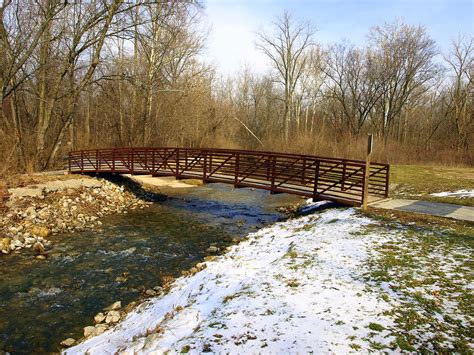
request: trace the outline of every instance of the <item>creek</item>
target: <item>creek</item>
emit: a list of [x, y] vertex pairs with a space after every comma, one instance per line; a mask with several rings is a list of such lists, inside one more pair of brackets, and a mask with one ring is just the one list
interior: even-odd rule
[[119, 300], [125, 305], [140, 298], [145, 290], [161, 285], [163, 276], [178, 277], [183, 270], [189, 269], [204, 259], [211, 244], [223, 249], [232, 243], [232, 239], [243, 237], [251, 232], [285, 218], [284, 214], [277, 212], [277, 207], [302, 202], [300, 198], [287, 195], [272, 195], [264, 191], [249, 189], [237, 189], [221, 184], [211, 184], [188, 189], [142, 210], [134, 210], [124, 214], [109, 216], [101, 219], [103, 225], [98, 229], [56, 235], [51, 238], [53, 245], [46, 260], [36, 260], [30, 251], [0, 257], [0, 349], [14, 354], [56, 352], [60, 350], [59, 344], [63, 339], [71, 337], [77, 339], [81, 337], [85, 326], [93, 324], [93, 317], [105, 307]]

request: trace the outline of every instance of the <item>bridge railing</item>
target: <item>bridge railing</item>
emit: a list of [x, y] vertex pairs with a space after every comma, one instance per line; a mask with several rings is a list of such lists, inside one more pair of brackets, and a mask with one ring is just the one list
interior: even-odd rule
[[[359, 205], [363, 204], [365, 171], [366, 165], [364, 161], [282, 153], [223, 149], [209, 149], [165, 147], [161, 148], [121, 148], [74, 151], [69, 153], [68, 168], [71, 173], [98, 173], [137, 174], [150, 174], [154, 176], [173, 176], [177, 178], [196, 178], [208, 182], [220, 182], [232, 184], [236, 187], [251, 187], [269, 190], [273, 193], [284, 192], [319, 199], [328, 199], [350, 205]], [[369, 194], [384, 197], [388, 197], [389, 171], [389, 164], [372, 163], [369, 172]]]

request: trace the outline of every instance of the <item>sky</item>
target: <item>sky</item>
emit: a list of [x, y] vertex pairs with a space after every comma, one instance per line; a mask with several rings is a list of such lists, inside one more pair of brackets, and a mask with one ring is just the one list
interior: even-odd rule
[[328, 44], [345, 40], [358, 45], [364, 44], [370, 28], [388, 21], [400, 19], [409, 24], [425, 26], [429, 35], [436, 41], [440, 50], [445, 51], [449, 49], [451, 40], [461, 34], [474, 36], [474, 0], [205, 0], [205, 22], [211, 29], [204, 54], [205, 61], [215, 65], [221, 74], [232, 74], [246, 66], [258, 73], [268, 69], [268, 62], [264, 55], [255, 48], [256, 32], [260, 29], [269, 29], [273, 20], [287, 9], [297, 19], [312, 21], [317, 30], [315, 38], [319, 43]]

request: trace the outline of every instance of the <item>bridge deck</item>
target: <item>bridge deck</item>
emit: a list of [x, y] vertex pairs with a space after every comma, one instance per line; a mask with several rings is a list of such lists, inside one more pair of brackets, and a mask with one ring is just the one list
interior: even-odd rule
[[[330, 200], [344, 204], [357, 206], [363, 203], [366, 164], [362, 161], [280, 153], [221, 149], [165, 148], [120, 148], [118, 149], [107, 149], [74, 151], [69, 154], [68, 165], [70, 173], [106, 173], [129, 174], [148, 174], [154, 176], [173, 176], [177, 178], [188, 178], [201, 179], [206, 182], [219, 182], [232, 184], [236, 187], [251, 187], [268, 190], [273, 193], [287, 193], [309, 197], [318, 200]], [[369, 194], [379, 198], [388, 197], [389, 165], [374, 163], [370, 165], [369, 180]]]

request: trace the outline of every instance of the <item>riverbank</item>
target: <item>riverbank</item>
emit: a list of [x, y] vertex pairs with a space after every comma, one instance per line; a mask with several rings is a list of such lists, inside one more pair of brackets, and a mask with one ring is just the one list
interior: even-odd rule
[[67, 350], [65, 354], [77, 354], [173, 352], [324, 352], [418, 351], [453, 352], [472, 352], [474, 348], [472, 311], [473, 290], [472, 267], [469, 263], [474, 247], [472, 237], [377, 220], [360, 215], [355, 209], [337, 209], [282, 222], [250, 234], [246, 240], [230, 248], [228, 253], [200, 265], [202, 270], [176, 280], [167, 293], [147, 301], [128, 314], [124, 320], [108, 331]]
[[[97, 334], [116, 324], [117, 316], [124, 317], [135, 302], [141, 303], [146, 298], [159, 294], [161, 288], [166, 289], [174, 279], [184, 274], [189, 275], [199, 269], [196, 265], [225, 251], [227, 247], [249, 234], [286, 218], [284, 212], [277, 211], [276, 206], [290, 206], [303, 200], [287, 195], [272, 195], [262, 190], [236, 189], [226, 184], [209, 184], [197, 188], [179, 189], [179, 196], [169, 197], [146, 208], [101, 217], [102, 226], [96, 228], [60, 233], [51, 237], [52, 244], [46, 261], [37, 261], [28, 250], [0, 257], [1, 280], [0, 285], [0, 351], [15, 353], [56, 353], [60, 351], [60, 343], [69, 338], [80, 339], [84, 334], [84, 328], [88, 326], [88, 335]], [[122, 308], [113, 310], [107, 322], [108, 313], [103, 309], [119, 301]], [[96, 324], [101, 318], [99, 313], [107, 317]]]
[[48, 248], [51, 247], [53, 235], [67, 231], [69, 232], [96, 228], [101, 225], [100, 218], [110, 214], [125, 213], [129, 210], [145, 207], [151, 203], [147, 199], [133, 193], [122, 180], [119, 185], [102, 178], [95, 178], [71, 176], [62, 176], [56, 181], [53, 176], [48, 176], [45, 182], [20, 187], [10, 188], [3, 202], [4, 208], [0, 215], [0, 254], [18, 253], [26, 248], [38, 259], [45, 259], [48, 254]]

